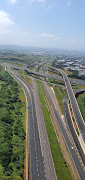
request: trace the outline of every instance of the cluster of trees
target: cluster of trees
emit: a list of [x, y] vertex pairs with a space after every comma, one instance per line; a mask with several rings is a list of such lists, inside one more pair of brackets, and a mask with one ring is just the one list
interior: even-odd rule
[[13, 62], [24, 63], [22, 62], [29, 64], [29, 65], [34, 63], [37, 62], [42, 61], [42, 56], [41, 56], [34, 54], [30, 54], [26, 53], [28, 54], [24, 53], [26, 54], [22, 53], [24, 54], [17, 53], [10, 51], [12, 52], [3, 52], [5, 53], [1, 52], [0, 55], [0, 60], [2, 60], [13, 63]]
[[2, 170], [1, 172], [0, 170], [0, 179], [4, 180], [5, 179], [13, 179], [13, 175], [15, 178], [16, 179], [23, 179], [24, 160], [25, 151], [24, 147], [25, 133], [23, 126], [22, 118], [23, 116], [21, 109], [23, 105], [19, 97], [19, 92], [18, 85], [14, 79], [7, 73], [9, 72], [5, 72], [3, 68], [0, 65], [0, 166]]
[[81, 75], [83, 76], [79, 76], [78, 73], [78, 71], [77, 70], [73, 70], [69, 69], [67, 70], [73, 73], [72, 74], [67, 76], [69, 77], [79, 79], [85, 80], [85, 76]]
[[58, 68], [63, 69], [65, 69], [63, 68], [67, 66], [63, 64], [65, 63], [61, 62], [57, 62], [55, 59], [52, 63], [52, 66]]

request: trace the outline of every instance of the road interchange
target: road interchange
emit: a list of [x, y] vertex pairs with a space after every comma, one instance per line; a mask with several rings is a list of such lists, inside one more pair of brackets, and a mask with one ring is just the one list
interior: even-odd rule
[[53, 68], [54, 69], [58, 70], [63, 76], [65, 83], [66, 88], [68, 96], [71, 106], [72, 110], [73, 110], [74, 118], [78, 127], [79, 132], [79, 136], [81, 136], [82, 150], [83, 148], [84, 156], [85, 154], [85, 124], [83, 119], [79, 108], [75, 97], [74, 93], [72, 89], [68, 78], [66, 74], [66, 73], [59, 69]]
[[61, 131], [63, 135], [63, 137], [68, 148], [68, 150], [73, 160], [73, 162], [75, 166], [77, 169], [77, 171], [79, 175], [80, 179], [84, 180], [85, 177], [84, 170], [83, 170], [78, 158], [74, 150], [71, 149], [72, 144], [71, 143], [68, 136], [67, 131], [67, 130], [63, 124], [62, 118], [61, 117], [57, 109], [56, 110], [57, 105], [55, 105], [56, 101], [55, 103], [54, 101], [48, 86], [46, 86], [48, 85], [44, 86], [47, 96], [49, 100], [49, 102], [51, 106], [52, 110], [54, 113], [60, 129], [61, 129]]
[[[80, 175], [82, 178], [80, 179], [83, 179], [84, 175], [83, 177], [83, 173], [82, 170], [81, 170], [82, 174], [81, 172]], [[33, 98], [32, 100], [29, 100], [32, 102], [31, 107], [34, 102]], [[74, 156], [74, 160], [75, 158], [77, 156]], [[48, 77], [47, 74], [46, 77]], [[62, 125], [59, 126], [62, 127]], [[65, 133], [64, 136], [65, 138]], [[77, 163], [79, 164], [78, 161]], [[80, 167], [78, 168], [81, 169]], [[40, 143], [39, 141], [38, 143]], [[44, 175], [46, 175], [45, 173]], [[39, 74], [40, 76], [40, 73]], [[51, 77], [52, 77], [52, 76], [51, 75]], [[18, 78], [19, 78], [19, 77], [18, 76]], [[52, 102], [51, 103], [52, 105]], [[35, 135], [34, 134], [34, 136], [35, 136]], [[31, 136], [30, 135], [30, 137], [31, 137]], [[32, 141], [32, 140], [31, 139], [31, 141]], [[67, 143], [67, 140], [66, 141]], [[36, 143], [35, 142], [35, 144], [36, 144]], [[71, 145], [70, 146], [71, 148]], [[73, 154], [73, 151], [72, 152]], [[72, 156], [73, 158], [73, 155]], [[34, 156], [33, 155], [33, 157], [34, 157]], [[34, 160], [34, 159], [33, 158], [33, 160]], [[34, 170], [33, 171], [34, 173]]]
[[[0, 64], [5, 66], [8, 67], [10, 66], [11, 67], [17, 70], [24, 70], [30, 75], [34, 75], [34, 77], [39, 76], [37, 77], [42, 77], [51, 79], [55, 80], [64, 81], [63, 77], [61, 76], [59, 76], [55, 74], [55, 75], [43, 73], [38, 72], [34, 71], [33, 71], [29, 69], [25, 66], [20, 67], [12, 65], [5, 63], [0, 63]], [[85, 85], [85, 81], [84, 80], [76, 79], [72, 78], [74, 79], [70, 78], [69, 79], [70, 83], [75, 84]], [[52, 69], [56, 69], [56, 70], [58, 69], [51, 67], [53, 66], [46, 66]]]

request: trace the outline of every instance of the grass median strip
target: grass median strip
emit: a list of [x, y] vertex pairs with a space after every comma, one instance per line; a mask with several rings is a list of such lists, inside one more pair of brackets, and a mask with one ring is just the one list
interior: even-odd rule
[[31, 78], [27, 72], [22, 70], [18, 70], [19, 76], [23, 79], [24, 79], [28, 82], [31, 87], [32, 87], [32, 85]]
[[60, 87], [54, 87], [54, 89], [57, 99], [59, 103], [59, 105], [61, 109], [62, 114], [64, 114], [63, 101], [63, 99], [66, 94], [66, 90]]
[[70, 180], [72, 179], [71, 176], [69, 169], [66, 163], [60, 148], [60, 143], [59, 145], [58, 141], [53, 125], [51, 120], [50, 113], [47, 106], [45, 98], [46, 95], [42, 84], [41, 82], [37, 81], [38, 91], [41, 105], [44, 118], [45, 122], [45, 124], [46, 128], [49, 141], [50, 146], [53, 159], [56, 173], [57, 177], [58, 180], [66, 180], [66, 179]]

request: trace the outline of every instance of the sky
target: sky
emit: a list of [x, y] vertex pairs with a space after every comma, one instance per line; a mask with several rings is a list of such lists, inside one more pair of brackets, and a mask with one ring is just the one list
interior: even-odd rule
[[85, 50], [85, 0], [0, 0], [0, 44], [11, 45], [16, 45], [27, 46], [38, 47], [55, 48], [62, 49], [81, 50]]

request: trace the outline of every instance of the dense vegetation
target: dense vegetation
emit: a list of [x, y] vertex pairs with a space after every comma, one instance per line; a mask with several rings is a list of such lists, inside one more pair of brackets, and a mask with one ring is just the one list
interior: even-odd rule
[[27, 53], [23, 54], [19, 53], [15, 52], [17, 53], [11, 52], [13, 53], [4, 52], [0, 52], [0, 60], [1, 62], [4, 61], [11, 63], [23, 63], [21, 64], [26, 63], [29, 65], [33, 64], [34, 63], [42, 61], [42, 57], [39, 56], [34, 54], [29, 53], [25, 54]]
[[[80, 73], [76, 70], [73, 70], [69, 68], [66, 74], [69, 76], [67, 77], [78, 79], [85, 80], [85, 76], [84, 75], [80, 76], [78, 74]], [[57, 62], [55, 59], [52, 63], [52, 66], [56, 68], [63, 69], [67, 66], [63, 63], [65, 62]], [[68, 73], [71, 72], [71, 74]]]
[[14, 79], [10, 76], [8, 72], [5, 72], [3, 68], [0, 65], [0, 179], [3, 180], [15, 180], [13, 179], [19, 180], [23, 179], [24, 160], [25, 152], [24, 144], [25, 140], [25, 133], [22, 120], [23, 119], [22, 108], [23, 104], [20, 99], [19, 92], [19, 86]]
[[56, 61], [55, 59], [52, 63], [52, 66], [56, 68], [63, 69], [65, 69], [63, 68], [67, 66], [64, 64], [64, 63]]
[[85, 80], [85, 76], [81, 75], [83, 76], [79, 76], [78, 73], [78, 71], [77, 70], [73, 70], [69, 69], [68, 71], [72, 72], [72, 74], [67, 76], [69, 77], [79, 79]]

